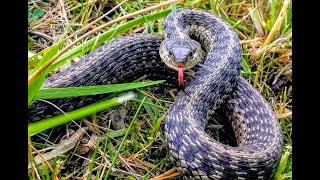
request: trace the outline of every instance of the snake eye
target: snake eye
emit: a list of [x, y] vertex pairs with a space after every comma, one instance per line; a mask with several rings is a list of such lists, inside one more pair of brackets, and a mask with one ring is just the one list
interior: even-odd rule
[[189, 56], [192, 57], [193, 53], [191, 52], [190, 51]]

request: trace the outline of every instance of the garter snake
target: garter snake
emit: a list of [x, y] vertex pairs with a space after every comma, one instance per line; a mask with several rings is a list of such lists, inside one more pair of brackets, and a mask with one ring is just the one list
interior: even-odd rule
[[[271, 107], [258, 91], [253, 88], [245, 79], [240, 76], [240, 67], [242, 51], [236, 32], [228, 23], [218, 16], [204, 10], [185, 8], [181, 8], [171, 12], [164, 21], [164, 38], [158, 35], [137, 33], [116, 38], [88, 54], [69, 68], [46, 79], [43, 85], [44, 88], [49, 87], [85, 86], [129, 82], [146, 74], [149, 79], [165, 79], [168, 85], [177, 85], [176, 74], [177, 65], [181, 65], [186, 72], [191, 68], [196, 72], [191, 82], [187, 83], [184, 89], [185, 93], [180, 94], [172, 105], [165, 120], [165, 135], [169, 154], [171, 160], [185, 179], [271, 179], [278, 164], [282, 150], [283, 139], [281, 127]], [[220, 107], [225, 107], [224, 111], [228, 114], [237, 142], [235, 147], [223, 144], [210, 137], [204, 130], [208, 120], [208, 114], [215, 114]], [[54, 99], [50, 102], [66, 112], [89, 104], [104, 97], [103, 95], [95, 95], [58, 99]], [[37, 101], [29, 109], [29, 120], [34, 121], [60, 114], [60, 110], [44, 102]]]

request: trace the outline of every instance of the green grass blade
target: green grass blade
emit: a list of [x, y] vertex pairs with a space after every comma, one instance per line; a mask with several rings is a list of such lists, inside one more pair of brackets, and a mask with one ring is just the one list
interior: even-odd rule
[[94, 151], [92, 155], [92, 161], [89, 167], [89, 170], [88, 179], [91, 179], [92, 172], [96, 161], [96, 158], [99, 147], [97, 143], [97, 145], [95, 147]]
[[165, 82], [163, 81], [165, 80], [161, 80], [157, 81], [139, 82], [133, 83], [113, 84], [106, 85], [92, 86], [75, 87], [59, 88], [53, 88], [41, 89], [37, 94], [34, 99], [52, 99], [59, 98], [74, 97], [79, 96], [94, 95], [106, 93], [116, 92], [140, 88], [154, 85]]
[[241, 63], [241, 67], [243, 68], [244, 72], [249, 73], [251, 72], [248, 59], [244, 57], [243, 56]]
[[[30, 106], [31, 105], [43, 82], [45, 78], [49, 71], [49, 69], [46, 69], [46, 70], [42, 72], [40, 76], [31, 83], [28, 87], [28, 106]], [[48, 52], [44, 54], [42, 58], [37, 65], [35, 69], [35, 70], [41, 67], [41, 65], [42, 65], [57, 53], [63, 41], [61, 40], [51, 48]]]
[[[162, 107], [153, 103], [145, 102], [144, 103], [144, 104], [155, 107], [156, 108], [162, 110], [162, 111], [168, 109], [163, 107]], [[142, 101], [138, 99], [134, 99], [131, 101], [136, 102], [140, 102]]]
[[[148, 105], [144, 103], [143, 106], [144, 108], [147, 112], [151, 119], [154, 119], [154, 113], [152, 108]], [[137, 94], [137, 99], [139, 100], [143, 100], [145, 97], [145, 102], [152, 103], [153, 103], [150, 99], [150, 98], [146, 96], [142, 93], [138, 91]]]
[[161, 160], [158, 164], [154, 165], [154, 167], [153, 167], [140, 179], [145, 180], [149, 178], [149, 174], [154, 170], [157, 168], [167, 160], [167, 157], [165, 157], [165, 158]]
[[284, 154], [283, 154], [281, 158], [277, 169], [274, 177], [275, 180], [279, 180], [281, 179], [280, 177], [285, 169], [286, 167], [287, 162], [290, 154], [290, 151], [288, 150], [286, 150]]
[[145, 97], [140, 104], [137, 111], [136, 112], [128, 128], [126, 133], [121, 142], [116, 152], [115, 156], [114, 156], [107, 172], [105, 176], [104, 180], [108, 179], [109, 176], [111, 172], [113, 165], [114, 165], [117, 158], [123, 145], [132, 129], [134, 124], [135, 124], [137, 117], [139, 114], [145, 100]]
[[248, 8], [249, 14], [253, 22], [254, 26], [258, 33], [260, 38], [264, 38], [265, 36], [265, 32], [264, 30], [265, 24], [261, 16], [261, 12], [260, 14], [259, 9], [253, 8]]
[[271, 29], [275, 22], [276, 16], [276, 8], [278, 5], [278, 0], [269, 0], [268, 2], [270, 6], [270, 11], [269, 13], [270, 17], [268, 21], [267, 19], [267, 29], [270, 30], [271, 30]]
[[42, 83], [43, 82], [45, 78], [47, 73], [48, 73], [48, 70], [45, 70], [41, 75], [28, 86], [28, 105], [29, 107], [32, 103], [34, 99], [34, 98], [38, 92], [40, 87], [41, 87]]
[[250, 63], [248, 55], [249, 54], [246, 46], [243, 46], [243, 54], [241, 64], [241, 68], [242, 66], [243, 71], [241, 71], [241, 75], [248, 76], [246, 77], [251, 77], [252, 75], [252, 73], [250, 67]]
[[117, 106], [129, 100], [135, 99], [135, 95], [132, 93], [127, 93], [126, 95], [113, 99], [104, 101], [97, 103], [92, 104], [76, 110], [68, 112], [65, 114], [60, 115], [50, 118], [35, 122], [28, 125], [28, 134], [31, 136], [35, 135], [43, 131], [62, 125], [70, 122], [73, 120], [77, 120], [92, 114], [100, 111], [105, 110], [111, 107]]
[[[103, 156], [105, 157], [107, 153], [107, 151], [108, 141], [110, 136], [109, 135], [110, 133], [111, 119], [108, 124], [107, 130], [108, 130], [105, 136], [104, 140], [100, 141], [103, 143], [104, 143], [103, 148]], [[101, 177], [101, 174], [103, 169], [103, 165], [102, 165], [105, 159], [103, 157], [101, 164], [99, 165], [99, 169], [96, 174], [96, 178], [94, 179]], [[126, 130], [124, 133], [125, 135]]]

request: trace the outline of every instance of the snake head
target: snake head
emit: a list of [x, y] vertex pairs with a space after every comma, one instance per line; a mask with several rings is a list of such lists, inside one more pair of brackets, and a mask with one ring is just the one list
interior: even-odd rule
[[200, 60], [202, 56], [202, 52], [201, 45], [197, 42], [189, 38], [185, 38], [181, 39], [167, 39], [163, 40], [160, 46], [160, 55], [164, 63], [169, 67], [178, 71], [178, 78], [179, 86], [182, 86], [184, 81], [183, 74], [184, 70], [189, 69], [196, 65]]
[[173, 69], [178, 70], [178, 67], [182, 67], [185, 69], [183, 70], [189, 69], [196, 65], [200, 60], [202, 56], [202, 51], [201, 46], [198, 42], [189, 38], [187, 39], [167, 39], [163, 40], [160, 46], [160, 55], [164, 63], [169, 67]]

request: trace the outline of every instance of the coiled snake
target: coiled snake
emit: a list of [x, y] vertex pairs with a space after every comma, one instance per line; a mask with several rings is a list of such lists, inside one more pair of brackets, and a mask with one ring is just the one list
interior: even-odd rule
[[[146, 34], [133, 34], [117, 38], [98, 48], [84, 57], [69, 68], [46, 79], [42, 87], [57, 87], [80, 86], [129, 82], [145, 75], [150, 79], [165, 79], [167, 84], [177, 86], [175, 65], [181, 65], [186, 72], [195, 64], [194, 59], [201, 61], [193, 68], [196, 74], [192, 81], [185, 86], [185, 93], [181, 93], [171, 107], [165, 121], [165, 135], [171, 160], [186, 179], [270, 179], [273, 175], [278, 164], [282, 150], [283, 138], [281, 128], [272, 109], [260, 93], [251, 86], [245, 79], [240, 76], [241, 47], [235, 30], [221, 18], [207, 11], [185, 8], [172, 11], [167, 17], [164, 22], [165, 40], [158, 35]], [[230, 119], [237, 141], [236, 147], [223, 144], [210, 137], [204, 130], [209, 114], [215, 114], [221, 107]], [[102, 98], [104, 95], [95, 95], [51, 100], [51, 102], [64, 111], [68, 111], [84, 106]], [[61, 113], [56, 108], [46, 103], [37, 100], [29, 109], [29, 119], [32, 121], [53, 116]], [[164, 59], [165, 63], [161, 60], [160, 56]], [[171, 59], [175, 57], [176, 63]]]

